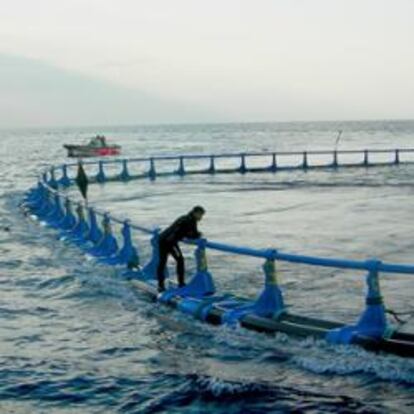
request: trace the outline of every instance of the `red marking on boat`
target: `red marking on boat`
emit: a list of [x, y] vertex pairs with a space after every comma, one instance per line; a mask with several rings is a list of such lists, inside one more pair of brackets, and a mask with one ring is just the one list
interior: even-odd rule
[[97, 150], [98, 155], [103, 156], [113, 155], [117, 155], [120, 153], [119, 149], [115, 148], [101, 148]]

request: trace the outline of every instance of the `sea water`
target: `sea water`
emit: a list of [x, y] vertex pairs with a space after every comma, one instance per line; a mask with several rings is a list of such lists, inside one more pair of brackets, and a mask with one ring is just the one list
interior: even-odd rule
[[[123, 279], [120, 271], [86, 258], [79, 250], [58, 240], [57, 233], [24, 217], [17, 206], [44, 166], [66, 162], [63, 143], [78, 143], [99, 132], [122, 146], [124, 156], [139, 157], [164, 154], [217, 153], [224, 152], [333, 150], [338, 130], [344, 130], [337, 149], [414, 148], [414, 121], [379, 121], [373, 122], [287, 123], [207, 125], [177, 125], [0, 131], [0, 413], [228, 413], [297, 412], [413, 412], [414, 361], [393, 356], [377, 355], [352, 346], [334, 346], [310, 339], [300, 340], [282, 335], [271, 337], [241, 329], [208, 326], [187, 316], [150, 302]], [[163, 227], [198, 203], [208, 210], [200, 228], [206, 238], [227, 243], [258, 248], [276, 248], [284, 252], [363, 260], [375, 257], [383, 261], [412, 264], [414, 260], [413, 224], [414, 164], [383, 167], [217, 175], [173, 177], [90, 186], [89, 195], [91, 203], [114, 214], [150, 228]], [[364, 306], [365, 272], [276, 263], [286, 302], [294, 313], [354, 323]], [[263, 286], [264, 276], [259, 259], [208, 251], [208, 264], [219, 290], [254, 298]], [[404, 314], [405, 325], [394, 325], [402, 331], [414, 332], [413, 275], [381, 275], [381, 284], [387, 307]], [[149, 236], [133, 233], [143, 263], [150, 258]], [[188, 278], [194, 270], [193, 248], [184, 247]], [[259, 167], [264, 160], [254, 159], [247, 161]], [[310, 157], [309, 163], [328, 161]], [[107, 169], [115, 174], [120, 165]], [[302, 162], [292, 158], [284, 162]]]

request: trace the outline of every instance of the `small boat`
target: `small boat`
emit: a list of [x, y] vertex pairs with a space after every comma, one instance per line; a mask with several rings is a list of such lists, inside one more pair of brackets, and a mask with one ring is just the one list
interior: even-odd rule
[[68, 150], [68, 157], [89, 157], [108, 156], [119, 155], [121, 151], [121, 146], [117, 145], [109, 145], [106, 140], [106, 137], [102, 135], [97, 135], [90, 139], [89, 143], [82, 145], [65, 144], [62, 146]]

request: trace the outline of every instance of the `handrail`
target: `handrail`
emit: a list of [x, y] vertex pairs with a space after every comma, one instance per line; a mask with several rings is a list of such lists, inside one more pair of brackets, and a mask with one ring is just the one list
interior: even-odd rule
[[[364, 152], [379, 154], [384, 154], [388, 153], [393, 154], [397, 151], [400, 153], [414, 153], [414, 148], [400, 148], [398, 149], [390, 148], [388, 149], [353, 150], [319, 150], [297, 151], [268, 151], [246, 152], [211, 154], [195, 154], [173, 155], [125, 158], [115, 158], [108, 160], [92, 160], [82, 161], [84, 165], [91, 165], [98, 164], [100, 162], [105, 165], [116, 164], [122, 163], [125, 160], [132, 162], [149, 162], [151, 158], [155, 161], [177, 161], [181, 158], [185, 160], [209, 159], [213, 157], [217, 159], [230, 158], [238, 158], [243, 155], [247, 157], [262, 157], [271, 156], [275, 154], [278, 156], [302, 156], [305, 152], [309, 155], [331, 155], [335, 153], [339, 155], [344, 154], [359, 154], [364, 155]], [[69, 167], [77, 165], [77, 162], [64, 164]]]
[[133, 224], [131, 224], [131, 228], [142, 232], [147, 234], [151, 234], [153, 235], [156, 231], [157, 230], [152, 230], [148, 228], [139, 225]]
[[[335, 258], [330, 258], [283, 253], [278, 250], [272, 249], [255, 249], [244, 246], [221, 243], [206, 239], [202, 241], [204, 246], [213, 250], [247, 256], [288, 262], [315, 266], [340, 268], [344, 269], [365, 270], [370, 270], [374, 267], [379, 271], [389, 273], [414, 274], [414, 265], [405, 265], [381, 262], [376, 259], [371, 259], [364, 261], [359, 261]], [[197, 245], [198, 241], [185, 240], [184, 243], [191, 245]]]

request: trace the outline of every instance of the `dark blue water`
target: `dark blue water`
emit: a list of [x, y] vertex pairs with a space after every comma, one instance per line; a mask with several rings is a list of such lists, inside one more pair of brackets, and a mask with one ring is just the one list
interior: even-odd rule
[[[212, 327], [148, 302], [114, 269], [98, 264], [84, 256], [76, 248], [58, 241], [56, 233], [23, 217], [17, 207], [24, 191], [35, 182], [37, 173], [43, 165], [65, 161], [62, 144], [81, 140], [94, 132], [104, 133], [121, 144], [127, 156], [251, 150], [287, 150], [332, 149], [339, 127], [345, 131], [339, 148], [414, 147], [414, 122], [380, 122], [205, 125], [136, 127], [89, 129], [0, 131], [0, 254], [0, 412], [25, 413], [251, 413], [274, 412], [413, 412], [414, 362], [396, 357], [369, 353], [354, 347], [335, 347], [312, 340], [296, 340], [279, 334], [276, 338], [237, 329]], [[318, 171], [259, 175], [174, 178], [98, 186], [91, 189], [91, 202], [118, 215], [149, 226], [163, 226], [194, 204], [204, 204], [208, 211], [201, 230], [211, 239], [258, 247], [274, 247], [286, 251], [337, 257], [364, 259], [375, 256], [390, 262], [414, 263], [413, 224], [414, 166], [407, 166], [327, 172]], [[280, 264], [279, 271], [287, 301], [296, 312], [353, 322], [363, 306], [364, 284], [363, 274]], [[254, 297], [264, 283], [260, 260], [208, 253], [210, 268], [220, 289]], [[414, 277], [389, 275], [381, 278], [387, 306], [399, 311], [413, 312]], [[145, 262], [149, 255], [148, 238], [133, 234]], [[189, 275], [193, 269], [192, 252], [186, 248]], [[397, 329], [414, 332], [413, 319]]]

